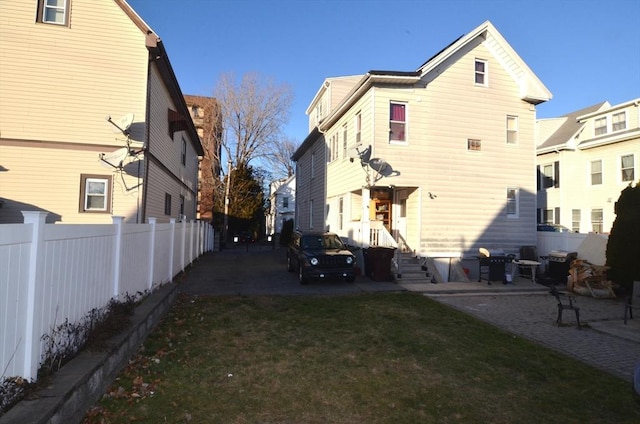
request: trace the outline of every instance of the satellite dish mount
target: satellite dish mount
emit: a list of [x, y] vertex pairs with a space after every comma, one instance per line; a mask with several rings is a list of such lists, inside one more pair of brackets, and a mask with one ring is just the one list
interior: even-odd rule
[[130, 133], [130, 127], [133, 122], [134, 117], [134, 113], [129, 113], [121, 117], [114, 121], [110, 115], [105, 119], [116, 128], [117, 131], [114, 132], [119, 132], [128, 137]]

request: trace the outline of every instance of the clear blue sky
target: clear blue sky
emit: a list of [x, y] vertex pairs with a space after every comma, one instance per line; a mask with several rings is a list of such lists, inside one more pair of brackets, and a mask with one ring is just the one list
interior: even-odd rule
[[286, 136], [300, 143], [307, 135], [308, 120], [305, 111], [324, 79], [330, 77], [363, 74], [370, 70], [414, 71], [429, 58], [460, 36], [469, 32], [486, 20], [491, 21], [515, 50], [553, 94], [553, 100], [538, 106], [538, 118], [554, 117], [605, 101], [616, 104], [640, 97], [640, 0], [128, 0], [129, 4], [163, 40], [183, 93], [210, 96], [220, 74], [232, 72], [239, 77], [248, 72], [256, 72], [292, 86], [295, 98], [289, 124], [285, 129]]

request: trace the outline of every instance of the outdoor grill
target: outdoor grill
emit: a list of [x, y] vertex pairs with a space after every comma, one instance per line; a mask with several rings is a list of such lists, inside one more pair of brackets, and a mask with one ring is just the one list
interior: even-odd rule
[[548, 253], [547, 261], [548, 259], [547, 278], [555, 284], [561, 284], [566, 282], [570, 267], [572, 261], [577, 258], [577, 252], [571, 252], [554, 250]]
[[485, 279], [489, 285], [493, 281], [498, 281], [505, 282], [505, 268], [507, 263], [511, 263], [515, 256], [505, 254], [503, 250], [499, 249], [493, 249], [491, 250], [483, 248], [479, 249], [480, 254], [477, 258], [479, 262], [479, 276], [478, 283]]

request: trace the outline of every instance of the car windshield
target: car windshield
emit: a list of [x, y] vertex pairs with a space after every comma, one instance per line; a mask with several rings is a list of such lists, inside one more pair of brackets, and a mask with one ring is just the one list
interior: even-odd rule
[[337, 235], [319, 235], [315, 236], [306, 236], [302, 237], [302, 244], [303, 248], [310, 249], [343, 249], [344, 245], [341, 240]]

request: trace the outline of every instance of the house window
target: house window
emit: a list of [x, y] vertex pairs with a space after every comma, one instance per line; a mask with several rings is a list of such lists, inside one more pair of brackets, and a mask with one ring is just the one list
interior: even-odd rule
[[82, 213], [109, 213], [111, 209], [111, 196], [112, 176], [93, 175], [81, 174], [80, 199], [80, 206], [79, 211]]
[[483, 60], [475, 59], [475, 67], [474, 71], [475, 77], [475, 85], [487, 86], [488, 82], [487, 73], [487, 62]]
[[186, 157], [187, 145], [186, 141], [184, 137], [182, 137], [181, 156], [181, 162], [183, 166], [186, 165]]
[[406, 104], [398, 103], [390, 103], [390, 126], [389, 141], [399, 141], [403, 142], [406, 141]]
[[541, 222], [547, 224], [553, 224], [553, 210], [551, 209], [546, 209], [542, 210], [542, 218]]
[[289, 198], [287, 197], [283, 197], [282, 200], [282, 205], [283, 209], [288, 209], [289, 205]]
[[606, 117], [603, 117], [595, 119], [594, 126], [594, 132], [595, 136], [605, 134], [607, 133], [607, 119]]
[[555, 161], [554, 163], [541, 166], [541, 171], [539, 174], [540, 187], [544, 189], [553, 188], [560, 188], [560, 172], [559, 170], [560, 166], [559, 161]]
[[469, 151], [480, 151], [481, 149], [481, 140], [477, 139], [468, 139], [467, 142], [467, 147]]
[[167, 193], [165, 193], [164, 212], [164, 214], [170, 216], [171, 214], [171, 195]]
[[518, 118], [515, 116], [507, 116], [506, 129], [506, 142], [509, 144], [516, 144], [518, 140]]
[[598, 185], [602, 184], [602, 162], [601, 160], [591, 161], [591, 168], [590, 172], [591, 176], [591, 185]]
[[510, 187], [507, 190], [506, 209], [508, 217], [518, 217], [519, 212], [518, 207], [518, 188]]
[[576, 233], [580, 231], [581, 211], [580, 209], [572, 209], [572, 231]]
[[309, 203], [309, 228], [312, 229], [313, 229], [313, 200], [310, 200]]
[[343, 131], [342, 150], [343, 154], [342, 157], [345, 158], [347, 157], [347, 143], [348, 135], [347, 128], [347, 124], [343, 125]]
[[312, 180], [315, 176], [315, 153], [313, 153], [311, 154], [310, 173], [310, 177]]
[[626, 129], [626, 114], [624, 111], [612, 115], [612, 131], [620, 131]]
[[355, 125], [356, 129], [356, 144], [360, 144], [361, 140], [361, 114], [359, 111], [356, 116], [356, 121]]
[[602, 233], [603, 231], [603, 210], [601, 209], [592, 209], [591, 211], [591, 215], [592, 231], [598, 233]]
[[41, 23], [45, 23], [68, 26], [69, 22], [69, 0], [38, 0], [38, 9], [36, 21]]
[[344, 205], [344, 201], [343, 197], [339, 197], [338, 212], [338, 229], [341, 230], [343, 229], [343, 223]]
[[194, 117], [199, 117], [200, 115], [200, 108], [197, 106], [193, 106], [192, 109], [192, 113]]
[[184, 217], [186, 218], [185, 209], [185, 197], [182, 195], [180, 195], [180, 208], [179, 206], [180, 211], [179, 211], [181, 218]]
[[621, 156], [621, 178], [622, 182], [632, 182], [635, 180], [634, 169], [635, 168], [634, 163], [634, 155], [632, 154]]

